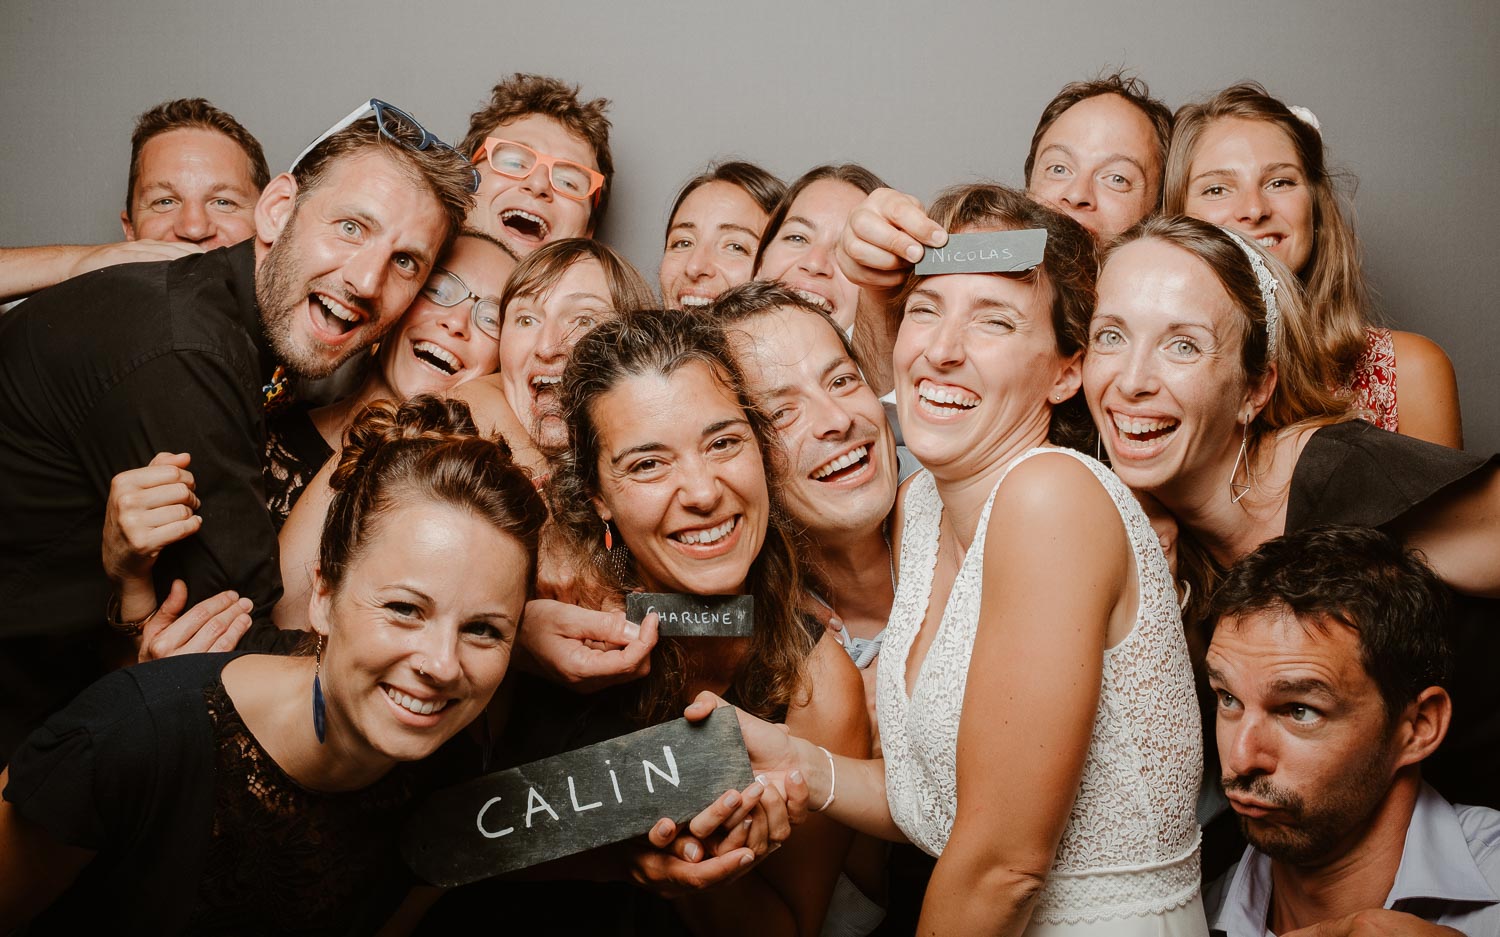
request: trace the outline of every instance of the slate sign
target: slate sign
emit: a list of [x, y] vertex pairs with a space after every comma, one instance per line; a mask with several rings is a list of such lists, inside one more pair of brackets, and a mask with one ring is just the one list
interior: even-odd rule
[[705, 596], [653, 593], [626, 593], [626, 615], [629, 620], [638, 624], [653, 610], [659, 614], [659, 635], [673, 637], [712, 636], [717, 637], [748, 637], [753, 634], [754, 598], [749, 595]]
[[957, 273], [1015, 273], [1029, 271], [1043, 262], [1047, 233], [1045, 229], [1028, 229], [956, 234], [950, 236], [947, 243], [941, 248], [926, 247], [924, 257], [914, 268], [917, 276]]
[[414, 873], [434, 885], [453, 887], [643, 835], [663, 816], [684, 823], [729, 789], [745, 789], [753, 777], [734, 709], [722, 706], [697, 725], [681, 719], [447, 788], [430, 796], [404, 826], [401, 854]]

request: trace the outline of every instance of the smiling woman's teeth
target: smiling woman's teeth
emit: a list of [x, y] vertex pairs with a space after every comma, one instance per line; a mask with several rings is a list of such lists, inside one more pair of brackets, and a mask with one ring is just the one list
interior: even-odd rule
[[1280, 242], [1281, 237], [1273, 235], [1268, 235], [1257, 239], [1257, 243], [1266, 248], [1272, 248]]
[[804, 300], [828, 312], [832, 312], [832, 305], [830, 301], [824, 297], [815, 293], [801, 290], [794, 290], [795, 294]]
[[531, 382], [533, 389], [541, 389], [545, 387], [553, 387], [561, 382], [561, 375], [535, 375]]
[[438, 701], [419, 701], [391, 687], [385, 687], [387, 696], [398, 705], [407, 710], [416, 714], [429, 715], [439, 711], [446, 707], [451, 700], [445, 699]]
[[1134, 418], [1114, 413], [1113, 420], [1119, 437], [1126, 442], [1134, 445], [1145, 446], [1164, 436], [1174, 432], [1179, 424], [1177, 420], [1162, 418]]
[[462, 362], [451, 352], [429, 341], [424, 340], [414, 343], [413, 350], [415, 354], [433, 364], [450, 375], [456, 373], [462, 366]]
[[707, 297], [692, 295], [683, 295], [679, 297], [679, 304], [684, 308], [690, 308], [705, 307], [711, 304], [713, 300]]
[[738, 518], [733, 518], [709, 530], [684, 532], [670, 535], [671, 538], [688, 545], [706, 545], [718, 542], [728, 535], [734, 528]]
[[976, 395], [955, 389], [939, 387], [925, 382], [918, 387], [918, 394], [921, 399], [934, 403], [953, 405], [965, 408], [971, 408], [978, 405], [979, 399]]
[[868, 450], [866, 446], [861, 446], [831, 461], [813, 472], [811, 476], [814, 480], [819, 480], [858, 462], [866, 457]]

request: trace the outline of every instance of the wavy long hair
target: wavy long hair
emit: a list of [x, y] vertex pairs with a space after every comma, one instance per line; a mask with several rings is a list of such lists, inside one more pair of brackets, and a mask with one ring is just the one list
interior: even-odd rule
[[[773, 426], [752, 401], [722, 331], [704, 316], [677, 310], [648, 309], [629, 313], [594, 328], [576, 344], [562, 379], [561, 402], [570, 445], [556, 458], [547, 493], [554, 521], [578, 555], [588, 557], [621, 592], [639, 588], [641, 581], [627, 543], [615, 546], [615, 557], [603, 550], [603, 523], [592, 504], [601, 491], [599, 480], [600, 438], [593, 404], [632, 376], [669, 375], [694, 362], [706, 365], [739, 404], [748, 420], [761, 456], [770, 502], [764, 544], [749, 571], [745, 589], [755, 599], [755, 625], [751, 646], [731, 683], [740, 707], [763, 718], [775, 717], [804, 693], [804, 663], [815, 642], [802, 617], [806, 604], [802, 548], [781, 504], [776, 482], [782, 460]], [[649, 675], [638, 682], [634, 716], [649, 725], [679, 714], [693, 664], [690, 648], [673, 638], [662, 638], [653, 649]]]

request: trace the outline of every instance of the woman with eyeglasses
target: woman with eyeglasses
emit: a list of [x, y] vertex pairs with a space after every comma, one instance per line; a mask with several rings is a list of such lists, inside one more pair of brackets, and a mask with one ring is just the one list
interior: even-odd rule
[[480, 437], [463, 404], [424, 395], [400, 405], [380, 400], [354, 420], [333, 478], [333, 502], [319, 552], [312, 629], [301, 656], [250, 654], [185, 655], [120, 671], [100, 680], [30, 736], [0, 778], [0, 933], [28, 924], [34, 933], [375, 933], [415, 883], [398, 856], [398, 833], [410, 807], [427, 791], [458, 781], [470, 766], [431, 756], [483, 713], [505, 673], [530, 582], [545, 508], [529, 477], [513, 463], [503, 443]]

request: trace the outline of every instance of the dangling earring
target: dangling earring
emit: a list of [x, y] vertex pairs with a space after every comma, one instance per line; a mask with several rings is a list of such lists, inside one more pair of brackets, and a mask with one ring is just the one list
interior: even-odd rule
[[613, 551], [613, 542], [611, 526], [609, 520], [601, 518], [604, 525], [604, 537], [603, 541], [606, 552]]
[[[1238, 504], [1252, 489], [1250, 467], [1247, 455], [1248, 420], [1242, 426], [1242, 441], [1230, 476], [1229, 483], [1232, 503]], [[1245, 464], [1245, 468], [1247, 483], [1239, 484], [1235, 482], [1242, 460]]]
[[319, 634], [316, 652], [315, 674], [313, 686], [313, 727], [319, 744], [325, 743], [326, 729], [326, 718], [325, 703], [320, 682], [321, 653], [323, 648], [323, 636]]

